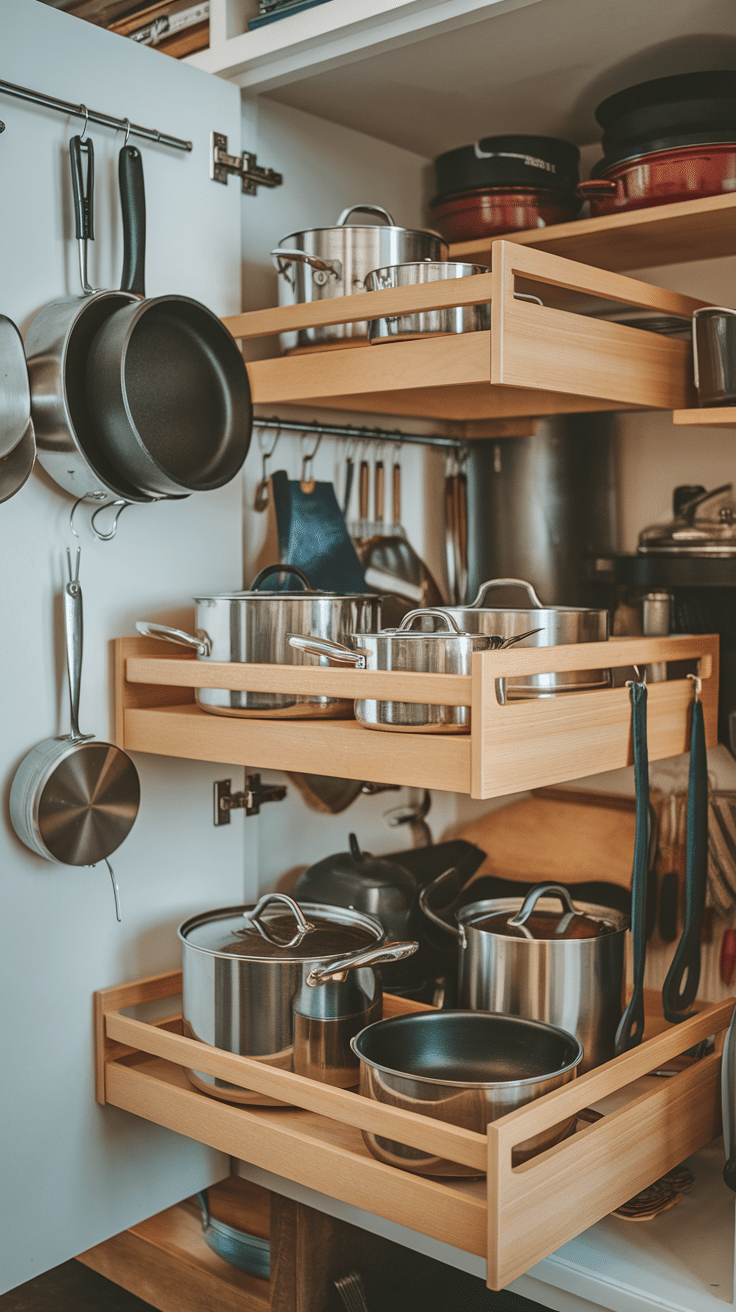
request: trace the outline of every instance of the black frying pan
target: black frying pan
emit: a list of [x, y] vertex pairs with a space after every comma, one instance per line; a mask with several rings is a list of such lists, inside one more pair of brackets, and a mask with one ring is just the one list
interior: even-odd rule
[[249, 448], [252, 425], [252, 408], [247, 370], [238, 346], [219, 320], [205, 305], [177, 294], [145, 299], [145, 201], [141, 153], [135, 146], [124, 146], [118, 159], [127, 256], [123, 273], [123, 289], [142, 298], [116, 311], [101, 326], [90, 347], [87, 362], [87, 396], [98, 440], [119, 472], [142, 489], [154, 495], [213, 490], [229, 482], [241, 469]]

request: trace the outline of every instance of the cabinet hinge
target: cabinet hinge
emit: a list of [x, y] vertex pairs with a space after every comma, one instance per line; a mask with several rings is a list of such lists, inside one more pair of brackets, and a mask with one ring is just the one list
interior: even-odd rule
[[283, 786], [262, 785], [260, 773], [245, 776], [245, 791], [232, 793], [230, 779], [214, 782], [214, 825], [218, 826], [230, 823], [230, 811], [237, 809], [244, 809], [246, 816], [258, 815], [263, 803], [283, 800], [287, 794], [287, 789]]
[[211, 143], [210, 177], [217, 182], [227, 184], [229, 175], [234, 174], [240, 176], [242, 183], [242, 191], [249, 195], [256, 195], [258, 186], [277, 187], [283, 184], [283, 175], [269, 168], [264, 168], [256, 164], [256, 155], [246, 151], [242, 152], [241, 156], [232, 156], [227, 153], [227, 136], [216, 132], [211, 132]]

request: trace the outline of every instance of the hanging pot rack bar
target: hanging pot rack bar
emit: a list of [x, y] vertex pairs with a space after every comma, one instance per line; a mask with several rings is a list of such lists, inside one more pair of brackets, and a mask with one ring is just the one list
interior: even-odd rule
[[426, 435], [406, 433], [398, 430], [374, 429], [349, 425], [334, 425], [325, 423], [279, 419], [275, 417], [270, 419], [260, 418], [254, 419], [254, 426], [266, 430], [286, 430], [307, 434], [319, 434], [327, 437], [346, 438], [361, 442], [412, 444], [432, 446], [461, 451], [467, 447], [467, 443], [459, 439], [437, 435]]
[[90, 123], [94, 123], [117, 130], [125, 130], [129, 136], [142, 138], [175, 149], [188, 152], [192, 150], [192, 142], [149, 128], [87, 108], [84, 104], [77, 104], [59, 99], [0, 79], [0, 92], [24, 100], [32, 102], [67, 115], [75, 115]]

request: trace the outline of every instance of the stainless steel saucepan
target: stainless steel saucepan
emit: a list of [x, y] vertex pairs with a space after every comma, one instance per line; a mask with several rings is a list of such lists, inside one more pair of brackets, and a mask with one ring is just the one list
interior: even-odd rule
[[[149, 622], [137, 621], [138, 633], [192, 648], [203, 661], [273, 664], [309, 664], [287, 641], [289, 632], [314, 633], [321, 639], [339, 643], [347, 640], [351, 634], [374, 630], [380, 622], [381, 598], [373, 594], [340, 595], [312, 590], [308, 577], [296, 567], [277, 564], [261, 569], [248, 591], [195, 598], [195, 634]], [[351, 718], [354, 710], [351, 699], [204, 688], [196, 690], [196, 700], [202, 709], [215, 714], [258, 718]], [[270, 591], [260, 588], [267, 578], [282, 573], [294, 575], [302, 587], [302, 591]]]
[[[327, 658], [333, 663], [367, 669], [470, 675], [473, 652], [502, 648], [522, 639], [523, 635], [505, 640], [497, 635], [462, 632], [452, 615], [441, 609], [418, 609], [408, 612], [397, 629], [351, 635], [352, 646], [291, 634], [288, 640], [291, 646], [304, 653]], [[364, 727], [402, 732], [447, 733], [467, 733], [470, 729], [470, 707], [359, 699], [355, 703], [355, 716]], [[431, 631], [414, 628], [426, 618], [443, 625], [441, 630]]]

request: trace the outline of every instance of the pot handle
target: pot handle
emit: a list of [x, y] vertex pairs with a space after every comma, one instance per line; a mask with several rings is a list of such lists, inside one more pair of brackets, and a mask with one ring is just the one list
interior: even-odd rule
[[314, 967], [306, 977], [306, 984], [310, 987], [315, 987], [339, 978], [347, 971], [352, 969], [399, 961], [411, 956], [418, 950], [419, 944], [415, 941], [398, 941], [368, 950], [359, 954], [349, 956], [328, 965]]
[[257, 574], [251, 583], [248, 590], [254, 592], [259, 590], [260, 586], [264, 580], [274, 574], [285, 573], [294, 575], [304, 586], [304, 590], [310, 592], [314, 590], [309, 579], [305, 573], [298, 567], [281, 563], [276, 563], [265, 567]]
[[348, 665], [361, 669], [365, 669], [365, 653], [354, 651], [344, 645], [331, 640], [294, 634], [288, 634], [288, 642], [290, 646], [307, 654], [320, 657], [324, 656], [339, 665]]
[[[275, 946], [287, 948], [297, 946], [301, 943], [305, 936], [315, 928], [304, 916], [302, 911], [297, 902], [286, 894], [271, 892], [263, 895], [252, 910], [243, 913], [243, 918], [247, 924], [254, 926], [265, 940]], [[267, 927], [260, 919], [261, 912], [271, 903], [280, 903], [285, 905], [294, 915], [297, 926], [296, 932], [292, 939], [285, 942], [271, 935]]]
[[510, 927], [524, 929], [528, 919], [533, 912], [538, 901], [543, 896], [558, 896], [565, 908], [555, 931], [556, 936], [564, 933], [570, 921], [577, 913], [568, 889], [564, 885], [543, 883], [537, 885], [527, 894], [519, 911], [506, 922]]
[[518, 587], [526, 590], [532, 607], [544, 610], [544, 606], [531, 583], [517, 578], [498, 578], [483, 582], [480, 586], [476, 596], [469, 608], [481, 608], [486, 593], [493, 588], [512, 587]]
[[389, 226], [393, 227], [397, 226], [392, 216], [382, 207], [372, 204], [357, 204], [344, 209], [338, 217], [336, 226], [344, 226], [352, 213], [357, 212], [374, 214], [384, 218]]
[[452, 636], [464, 636], [453, 616], [446, 611], [438, 608], [418, 608], [407, 613], [394, 633], [401, 633], [410, 630], [414, 621], [417, 617], [432, 616], [443, 620], [448, 633]]
[[196, 651], [197, 655], [203, 657], [209, 656], [211, 652], [211, 643], [208, 636], [197, 637], [178, 629], [150, 622], [136, 621], [136, 629], [143, 636], [154, 638], [185, 646]]
[[616, 192], [618, 185], [616, 181], [603, 179], [593, 179], [581, 182], [576, 185], [576, 193], [584, 199], [597, 196], [602, 197], [611, 195]]
[[[429, 903], [429, 895], [452, 877], [459, 878], [459, 873], [454, 866], [445, 871], [420, 890], [418, 901], [420, 909], [425, 916], [441, 929], [461, 940], [461, 932], [459, 928], [450, 924], [439, 916], [432, 908]], [[465, 885], [458, 891], [462, 892]]]
[[288, 272], [288, 266], [294, 263], [300, 263], [308, 265], [317, 271], [329, 274], [337, 281], [341, 281], [343, 274], [342, 262], [338, 259], [330, 260], [322, 259], [297, 249], [276, 249], [270, 252], [274, 264], [279, 274], [291, 285], [293, 284]]
[[736, 1011], [735, 1009], [726, 1037], [722, 1054], [721, 1077], [721, 1095], [726, 1161], [723, 1171], [724, 1183], [736, 1192]]

